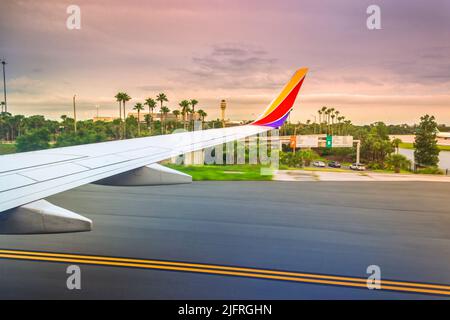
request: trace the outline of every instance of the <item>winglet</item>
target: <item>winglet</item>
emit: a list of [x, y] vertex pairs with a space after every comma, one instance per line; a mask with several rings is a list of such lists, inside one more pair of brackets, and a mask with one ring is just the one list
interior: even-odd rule
[[290, 80], [285, 86], [282, 91], [269, 105], [266, 109], [251, 125], [267, 126], [275, 128], [276, 127], [280, 127], [287, 119], [292, 108], [298, 93], [301, 87], [307, 72], [309, 68], [302, 68], [297, 70]]

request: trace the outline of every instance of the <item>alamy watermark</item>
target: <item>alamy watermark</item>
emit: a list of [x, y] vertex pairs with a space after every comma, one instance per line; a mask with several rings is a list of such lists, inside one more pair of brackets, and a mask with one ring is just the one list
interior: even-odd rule
[[381, 268], [377, 265], [369, 265], [366, 270], [366, 273], [370, 275], [367, 279], [367, 288], [371, 290], [376, 289], [381, 289]]
[[79, 6], [77, 5], [69, 5], [66, 10], [66, 13], [69, 15], [66, 20], [66, 25], [67, 29], [72, 30], [77, 30], [81, 29], [81, 10]]
[[67, 267], [66, 272], [69, 276], [66, 281], [66, 283], [67, 289], [72, 290], [81, 290], [81, 270], [79, 266], [75, 265], [71, 265]]
[[366, 25], [369, 30], [380, 30], [381, 28], [381, 8], [377, 5], [371, 5], [367, 7], [366, 12], [369, 16], [368, 16], [366, 21]]

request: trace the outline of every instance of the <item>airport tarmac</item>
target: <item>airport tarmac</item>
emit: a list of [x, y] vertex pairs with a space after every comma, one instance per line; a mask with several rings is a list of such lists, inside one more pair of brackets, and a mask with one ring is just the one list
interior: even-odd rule
[[[450, 297], [450, 184], [427, 182], [286, 182], [277, 181], [257, 182], [211, 182], [186, 185], [142, 187], [114, 187], [87, 185], [48, 198], [51, 202], [87, 216], [94, 221], [93, 232], [71, 234], [0, 236], [1, 248], [5, 250], [0, 253], [0, 299], [23, 298], [56, 299], [107, 298], [183, 299], [394, 299], [445, 298]], [[365, 287], [366, 270], [369, 265], [380, 266], [383, 290], [370, 290]], [[81, 290], [68, 290], [66, 268], [73, 263], [81, 267]], [[55, 252], [52, 257], [38, 252]], [[10, 250], [26, 250], [25, 254]]]

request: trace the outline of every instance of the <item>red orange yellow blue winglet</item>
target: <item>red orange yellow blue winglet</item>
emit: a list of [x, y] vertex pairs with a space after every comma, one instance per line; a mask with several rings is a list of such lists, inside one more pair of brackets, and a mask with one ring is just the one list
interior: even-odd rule
[[308, 68], [302, 68], [297, 70], [278, 96], [272, 101], [266, 109], [251, 125], [267, 126], [275, 128], [275, 127], [279, 127], [285, 122], [289, 115], [291, 111], [296, 98], [306, 76]]

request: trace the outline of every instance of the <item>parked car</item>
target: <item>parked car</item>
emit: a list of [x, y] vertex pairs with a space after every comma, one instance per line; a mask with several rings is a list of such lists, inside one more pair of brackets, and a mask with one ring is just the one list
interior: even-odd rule
[[341, 164], [337, 161], [332, 161], [328, 163], [329, 168], [330, 167], [337, 168], [341, 168]]
[[313, 166], [318, 167], [326, 167], [325, 163], [321, 161], [315, 161], [311, 164], [313, 164]]
[[351, 170], [361, 171], [365, 171], [366, 169], [364, 165], [359, 163], [353, 163], [350, 167]]

